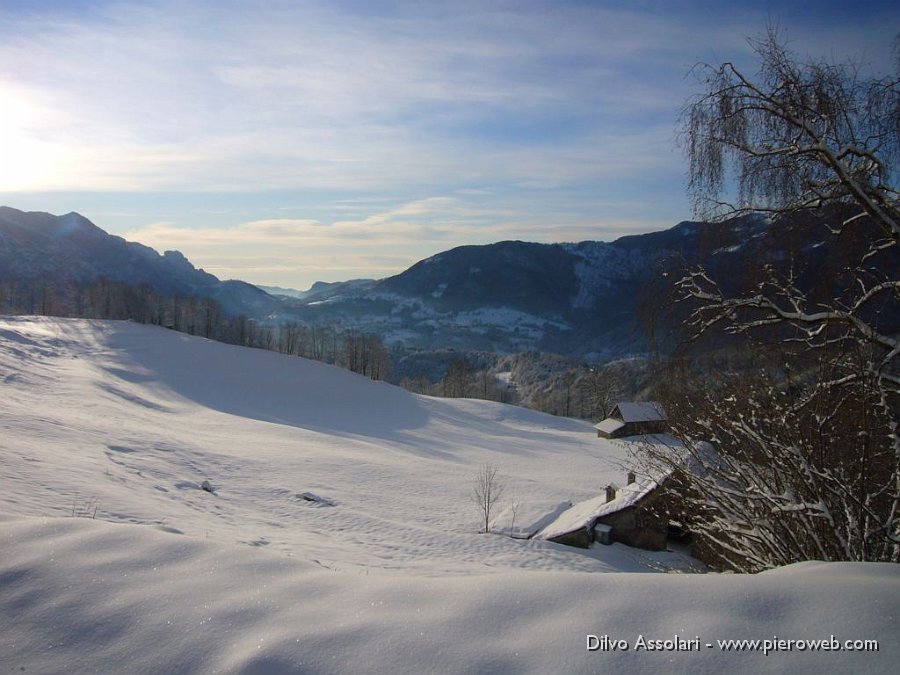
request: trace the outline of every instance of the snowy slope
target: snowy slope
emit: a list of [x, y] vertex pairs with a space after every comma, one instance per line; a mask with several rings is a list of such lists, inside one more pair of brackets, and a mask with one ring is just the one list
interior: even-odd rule
[[[479, 515], [469, 498], [475, 473], [485, 461], [498, 467], [509, 497], [523, 503], [579, 501], [595, 496], [608, 482], [623, 482], [629, 455], [627, 444], [597, 439], [591, 425], [497, 403], [424, 397], [318, 362], [213, 342], [159, 328], [123, 322], [17, 318], [0, 320], [0, 379], [4, 380], [0, 422], [6, 429], [0, 445], [0, 512], [28, 515], [68, 515], [98, 501], [97, 519], [172, 527], [186, 534], [228, 543], [260, 545], [342, 568], [421, 569], [428, 574], [513, 568], [616, 570], [636, 568], [627, 550], [603, 561], [536, 542], [521, 543], [477, 535]], [[337, 506], [328, 509], [298, 496], [306, 491], [331, 501]], [[197, 489], [204, 479], [215, 487], [215, 495]], [[671, 554], [673, 567], [685, 561]]]
[[[589, 500], [608, 482], [623, 482], [628, 444], [597, 439], [590, 425], [493, 403], [425, 398], [314, 362], [220, 344], [156, 328], [127, 323], [0, 317], [0, 672], [132, 672], [417, 672], [658, 672], [660, 668], [701, 672], [892, 671], [900, 652], [900, 576], [897, 565], [808, 564], [758, 576], [651, 573], [688, 568], [692, 561], [676, 553], [638, 551], [619, 545], [583, 551], [541, 541], [476, 534], [478, 515], [469, 501], [472, 477], [484, 461], [498, 466], [523, 524], [539, 516], [531, 506]], [[801, 638], [878, 639], [878, 653], [730, 653], [704, 647], [700, 653], [587, 652], [586, 634], [669, 639], [674, 633], [711, 642], [729, 638]], [[206, 479], [215, 492], [197, 487]]]

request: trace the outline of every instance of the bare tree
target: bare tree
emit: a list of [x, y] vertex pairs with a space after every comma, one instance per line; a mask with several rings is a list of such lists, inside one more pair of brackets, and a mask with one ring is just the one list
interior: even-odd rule
[[344, 332], [342, 338], [342, 356], [341, 365], [350, 370], [377, 380], [386, 378], [389, 374], [391, 366], [390, 356], [380, 337], [374, 334], [361, 332], [354, 327]]
[[374, 380], [385, 380], [390, 376], [392, 367], [392, 361], [388, 350], [378, 335], [370, 334], [366, 336], [369, 342], [371, 354], [370, 367], [368, 375]]
[[616, 403], [620, 400], [624, 387], [620, 377], [612, 367], [599, 367], [591, 369], [581, 380], [583, 402], [587, 404], [587, 411], [590, 419], [602, 419], [608, 415]]
[[518, 499], [514, 498], [510, 502], [510, 513], [511, 517], [510, 528], [510, 536], [516, 536], [516, 528], [515, 530], [517, 516], [521, 503]]
[[453, 359], [448, 363], [442, 386], [443, 396], [451, 398], [468, 396], [474, 380], [474, 372], [472, 364], [466, 357]]
[[472, 493], [472, 499], [478, 509], [483, 521], [483, 528], [481, 532], [485, 533], [489, 531], [491, 516], [504, 491], [504, 487], [498, 476], [498, 469], [489, 462], [480, 467], [473, 484]]
[[[734, 334], [776, 324], [789, 324], [814, 346], [845, 338], [871, 343], [880, 357], [871, 364], [879, 386], [884, 391], [885, 405], [900, 392], [900, 379], [895, 364], [900, 348], [892, 322], [883, 327], [866, 313], [880, 301], [897, 302], [900, 289], [896, 266], [885, 265], [887, 274], [881, 272], [878, 263], [896, 262], [900, 236], [900, 194], [892, 184], [900, 151], [900, 79], [893, 77], [862, 79], [856, 64], [833, 65], [821, 62], [798, 63], [780, 42], [775, 28], [770, 28], [764, 39], [752, 43], [761, 63], [759, 85], [742, 74], [732, 63], [701, 68], [707, 91], [690, 105], [684, 117], [684, 137], [690, 161], [690, 185], [698, 213], [705, 216], [729, 216], [749, 212], [764, 212], [780, 216], [806, 210], [822, 211], [837, 204], [850, 209], [830, 231], [836, 237], [851, 229], [866, 241], [851, 271], [853, 297], [831, 304], [811, 303], [791, 280], [772, 275], [743, 297], [728, 297], [704, 269], [695, 269], [677, 284], [684, 298], [700, 301], [700, 308], [691, 316], [691, 325], [699, 334], [718, 323]], [[737, 203], [724, 197], [736, 177]]]
[[793, 258], [785, 265], [764, 264], [757, 279], [736, 290], [700, 267], [690, 269], [676, 284], [677, 299], [690, 308], [686, 326], [695, 338], [717, 331], [754, 340], [767, 340], [783, 360], [751, 381], [725, 380], [718, 389], [694, 392], [695, 404], [681, 415], [681, 432], [713, 441], [715, 449], [688, 444], [688, 457], [653, 457], [681, 472], [684, 494], [694, 512], [694, 525], [721, 554], [723, 565], [749, 571], [809, 558], [900, 561], [900, 341], [898, 337], [900, 310], [900, 196], [894, 184], [900, 150], [900, 80], [898, 76], [865, 78], [859, 64], [800, 60], [787, 50], [777, 30], [771, 26], [762, 38], [751, 42], [759, 61], [759, 75], [751, 79], [731, 63], [697, 66], [704, 92], [688, 105], [683, 120], [683, 137], [690, 164], [690, 187], [699, 216], [724, 218], [751, 212], [769, 214], [772, 229], [785, 228], [807, 211], [821, 219], [846, 255], [841, 271], [821, 281], [827, 292], [817, 295], [801, 289], [796, 262], [803, 258], [803, 240], [786, 247]]

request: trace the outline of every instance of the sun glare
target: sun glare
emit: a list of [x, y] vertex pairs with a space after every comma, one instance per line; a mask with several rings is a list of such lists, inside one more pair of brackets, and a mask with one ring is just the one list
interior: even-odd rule
[[8, 192], [37, 190], [47, 187], [55, 181], [55, 151], [52, 145], [35, 137], [34, 132], [44, 116], [39, 107], [31, 103], [18, 92], [0, 88], [0, 192]]

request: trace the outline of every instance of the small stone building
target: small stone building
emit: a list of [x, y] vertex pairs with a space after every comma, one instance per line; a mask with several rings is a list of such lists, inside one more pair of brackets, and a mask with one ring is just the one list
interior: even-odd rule
[[628, 474], [628, 483], [621, 489], [609, 484], [604, 494], [597, 497], [575, 505], [542, 531], [539, 536], [544, 539], [558, 543], [589, 549], [594, 541], [604, 544], [618, 542], [634, 547], [652, 550], [665, 550], [667, 542], [668, 521], [661, 503], [665, 493], [664, 480], [659, 481], [644, 477], [638, 481], [633, 473]]
[[655, 402], [620, 402], [615, 407], [608, 418], [595, 425], [598, 437], [611, 439], [637, 435], [663, 433], [668, 430], [668, 422], [664, 411], [661, 405]]

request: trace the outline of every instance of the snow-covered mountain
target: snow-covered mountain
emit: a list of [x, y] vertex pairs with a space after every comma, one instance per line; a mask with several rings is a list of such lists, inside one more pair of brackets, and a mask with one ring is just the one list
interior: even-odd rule
[[385, 279], [316, 286], [303, 296], [286, 299], [278, 314], [280, 318], [335, 325], [350, 325], [381, 335], [389, 346], [427, 349], [477, 350], [508, 353], [536, 350], [604, 360], [647, 351], [646, 341], [636, 319], [636, 309], [645, 297], [648, 282], [661, 276], [674, 258], [731, 268], [757, 246], [768, 231], [767, 220], [750, 216], [719, 226], [688, 221], [663, 232], [621, 238], [611, 243], [592, 241], [568, 244], [544, 244], [510, 241], [481, 246], [461, 246], [421, 261], [400, 274]]
[[241, 281], [221, 281], [213, 275], [194, 267], [179, 251], [167, 251], [161, 255], [152, 248], [109, 234], [76, 212], [60, 216], [40, 212], [25, 212], [8, 207], [0, 207], [0, 280], [29, 281], [39, 279], [55, 283], [76, 282], [90, 282], [100, 277], [134, 286], [148, 283], [157, 293], [188, 295], [216, 299], [228, 313], [256, 316], [268, 314], [278, 302], [256, 287]]
[[[830, 234], [827, 225], [841, 223], [846, 213], [785, 215], [774, 226], [767, 217], [755, 213], [719, 223], [683, 222], [667, 230], [623, 237], [614, 241], [547, 244], [507, 241], [488, 245], [456, 247], [419, 262], [398, 275], [384, 279], [317, 285], [306, 296], [286, 299], [277, 313], [280, 319], [353, 327], [381, 335], [389, 346], [422, 350], [453, 350], [504, 353], [539, 351], [598, 361], [607, 361], [647, 352], [648, 344], [640, 313], [658, 317], [671, 306], [672, 278], [688, 265], [702, 264], [726, 292], [745, 291], [760, 281], [769, 264], [786, 276], [789, 267], [794, 284], [811, 298], [831, 301], [836, 290], [823, 286], [822, 279], [840, 277], [850, 251], [862, 241], [850, 228], [840, 237]], [[871, 262], [889, 269], [897, 260]]]
[[[460, 673], [727, 672], [893, 672], [900, 653], [900, 565], [807, 563], [757, 575], [688, 574], [694, 563], [678, 551], [647, 552], [616, 544], [583, 550], [546, 542], [477, 533], [479, 515], [469, 498], [475, 473], [486, 462], [500, 470], [510, 525], [531, 520], [535, 508], [593, 497], [608, 483], [622, 480], [629, 461], [629, 442], [597, 439], [591, 425], [490, 402], [422, 397], [318, 362], [220, 343], [131, 322], [18, 317], [0, 319], [0, 671], [7, 672]], [[722, 648], [718, 640], [838, 640], [841, 650]], [[675, 635], [698, 643], [692, 651], [640, 650], [638, 640], [672, 640]], [[627, 641], [628, 648], [588, 650], [589, 634]], [[877, 640], [879, 651], [847, 651], [846, 640]]]
[[[273, 295], [241, 281], [223, 281], [195, 267], [177, 250], [160, 255], [150, 248], [109, 235], [76, 213], [59, 216], [0, 207], [0, 279], [90, 280], [101, 276], [132, 285], [146, 283], [163, 293], [190, 294], [217, 299], [227, 312], [270, 322], [293, 321], [375, 333], [389, 346], [399, 349], [480, 351], [505, 354], [537, 350], [600, 362], [646, 352], [648, 344], [637, 314], [644, 303], [664, 301], [669, 282], [664, 276], [676, 261], [703, 264], [725, 286], [757, 278], [764, 263], [793, 264], [802, 268], [795, 280], [805, 290], [821, 285], [821, 265], [830, 264], [840, 270], [840, 250], [853, 243], [827, 236], [823, 222], [789, 222], [771, 228], [766, 218], [750, 215], [719, 224], [684, 222], [664, 231], [624, 237], [615, 241], [548, 244], [509, 241], [480, 246], [461, 246], [422, 260], [400, 274], [380, 280], [364, 279], [316, 284], [306, 292], [270, 287]], [[788, 258], [786, 240], [802, 235], [805, 255]]]

